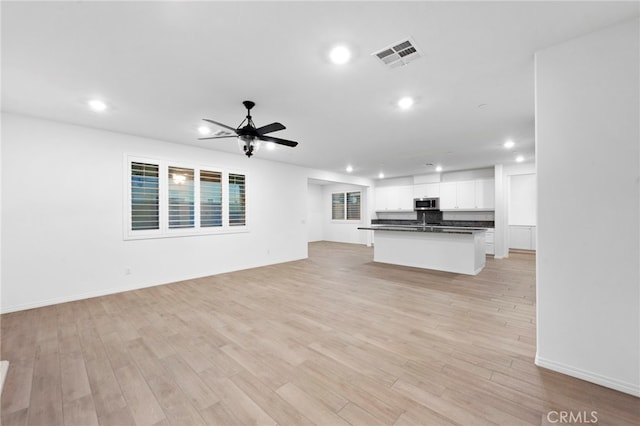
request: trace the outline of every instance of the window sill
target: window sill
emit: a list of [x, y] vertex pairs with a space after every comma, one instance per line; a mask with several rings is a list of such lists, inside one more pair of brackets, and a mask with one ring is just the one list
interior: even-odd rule
[[209, 231], [196, 230], [188, 231], [180, 230], [182, 231], [170, 232], [166, 231], [161, 233], [160, 232], [154, 233], [128, 233], [122, 238], [126, 241], [131, 240], [160, 239], [169, 238], [194, 237], [230, 234], [246, 233], [250, 232], [249, 227], [245, 226], [239, 227], [218, 229]]

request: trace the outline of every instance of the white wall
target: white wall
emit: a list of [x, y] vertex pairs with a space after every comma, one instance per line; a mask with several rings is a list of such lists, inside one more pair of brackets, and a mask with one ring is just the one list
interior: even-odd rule
[[537, 186], [535, 174], [523, 174], [523, 175], [510, 176], [508, 212], [508, 221], [509, 225], [514, 225], [535, 226], [537, 222]]
[[[368, 244], [367, 234], [371, 231], [357, 230], [358, 227], [371, 222], [365, 218], [368, 202], [368, 192], [366, 187], [356, 185], [340, 184], [323, 185], [323, 198], [322, 202], [323, 208], [323, 239], [327, 241], [360, 244]], [[361, 191], [361, 221], [333, 221], [331, 218], [331, 195], [335, 192]]]
[[[6, 312], [214, 274], [303, 258], [307, 258], [307, 178], [320, 172], [280, 163], [158, 141], [9, 114], [2, 114], [2, 312]], [[184, 162], [234, 168], [246, 171], [248, 179], [247, 188], [249, 232], [223, 235], [123, 241], [124, 153]], [[124, 275], [127, 268], [131, 269], [131, 275]]]
[[[537, 327], [538, 332], [536, 364], [640, 396], [640, 219], [639, 48], [639, 27], [637, 19], [545, 49], [536, 54], [536, 145], [538, 186]], [[600, 200], [601, 204], [594, 206], [594, 200]]]
[[401, 186], [410, 186], [414, 184], [414, 180], [413, 176], [405, 176], [407, 177], [390, 178], [384, 179], [380, 179], [375, 181], [375, 187]]
[[[496, 165], [496, 229], [495, 244], [496, 258], [503, 258], [508, 257], [510, 248], [535, 250], [537, 211], [537, 194], [536, 167], [534, 163], [512, 163], [514, 164]], [[516, 189], [512, 189], [512, 183], [515, 179]], [[521, 188], [519, 182], [522, 177], [524, 182]], [[522, 228], [526, 222], [527, 228]], [[515, 218], [511, 217], [515, 211]], [[528, 241], [524, 245], [521, 241]]]
[[371, 218], [375, 216], [374, 205], [374, 192], [373, 190], [374, 180], [360, 177], [348, 174], [343, 174], [327, 171], [315, 169], [305, 169], [312, 184], [315, 181], [323, 181], [323, 192], [326, 192], [326, 187], [331, 185], [338, 190], [359, 190], [362, 194], [361, 202], [362, 208], [361, 212], [362, 220], [357, 224], [352, 223], [342, 224], [331, 223], [331, 199], [323, 196], [323, 231], [322, 240], [340, 242], [362, 244], [370, 245], [372, 241], [372, 232], [360, 231], [355, 229], [362, 224], [370, 224]]
[[323, 211], [323, 191], [321, 185], [309, 183], [308, 185], [307, 202], [307, 218], [308, 240], [310, 242], [323, 240], [323, 222], [324, 218]]
[[536, 244], [537, 200], [537, 183], [535, 173], [528, 173], [509, 176], [508, 188], [509, 188], [508, 208], [509, 240], [509, 249], [516, 249], [535, 250]]
[[495, 176], [495, 172], [494, 168], [485, 168], [481, 169], [473, 169], [457, 171], [449, 172], [445, 172], [441, 174], [441, 182], [451, 182], [471, 180], [480, 179], [493, 179]]

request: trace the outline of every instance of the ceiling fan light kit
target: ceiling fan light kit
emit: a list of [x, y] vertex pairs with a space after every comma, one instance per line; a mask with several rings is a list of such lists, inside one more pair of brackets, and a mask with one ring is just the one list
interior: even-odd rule
[[236, 136], [232, 135], [216, 136], [201, 138], [199, 140], [230, 138], [232, 137], [237, 138], [239, 146], [247, 157], [251, 157], [260, 147], [262, 141], [270, 142], [291, 147], [297, 146], [298, 142], [265, 135], [268, 133], [286, 129], [286, 127], [280, 123], [276, 122], [257, 128], [253, 122], [251, 115], [251, 110], [256, 104], [252, 101], [243, 101], [243, 104], [247, 110], [247, 115], [237, 128], [232, 127], [209, 119], [203, 119], [203, 120], [234, 132]]
[[245, 153], [249, 158], [258, 151], [261, 145], [260, 141], [253, 138], [249, 136], [242, 135], [237, 137], [238, 146], [241, 151]]

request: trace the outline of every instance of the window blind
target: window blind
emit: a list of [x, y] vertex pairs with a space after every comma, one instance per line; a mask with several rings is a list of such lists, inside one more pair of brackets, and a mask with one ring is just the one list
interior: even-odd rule
[[159, 160], [151, 158], [129, 157], [125, 169], [125, 181], [129, 187], [124, 193], [125, 203], [125, 239], [162, 238], [167, 237], [247, 232], [247, 175], [241, 172], [232, 173], [227, 170], [209, 166], [202, 167], [186, 163], [172, 164], [171, 160]]
[[332, 220], [341, 220], [345, 219], [345, 193], [332, 193]]
[[235, 174], [229, 173], [229, 226], [244, 226], [246, 223], [246, 191], [245, 176], [240, 174]]
[[347, 203], [346, 212], [347, 220], [360, 220], [361, 212], [361, 196], [360, 192], [347, 192], [346, 196], [347, 198]]
[[168, 186], [169, 229], [182, 228], [194, 228], [194, 170], [190, 169], [170, 166], [168, 168]]
[[131, 230], [155, 230], [159, 229], [159, 165], [135, 162], [131, 162]]
[[222, 174], [218, 172], [204, 170], [200, 170], [200, 227], [222, 227]]

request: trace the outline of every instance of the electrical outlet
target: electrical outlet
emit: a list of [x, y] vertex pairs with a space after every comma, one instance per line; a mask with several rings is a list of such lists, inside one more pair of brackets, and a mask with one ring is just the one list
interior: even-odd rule
[[125, 267], [124, 274], [127, 275], [131, 275], [131, 268], [127, 267], [126, 269]]

